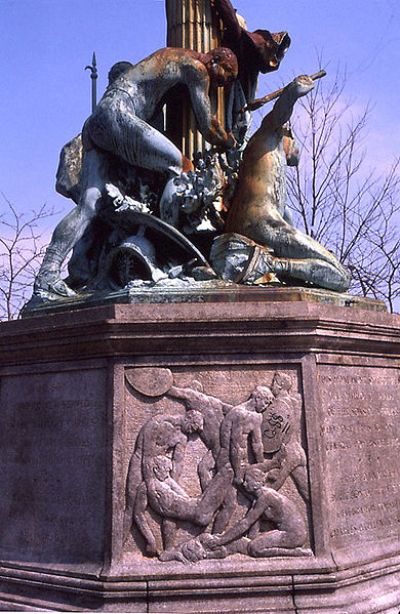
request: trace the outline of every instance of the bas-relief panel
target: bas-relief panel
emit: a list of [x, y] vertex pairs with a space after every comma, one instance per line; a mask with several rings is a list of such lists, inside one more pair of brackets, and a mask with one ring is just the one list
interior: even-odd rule
[[400, 494], [399, 490], [400, 472], [399, 456], [400, 448], [400, 370], [393, 368], [333, 366], [319, 366], [319, 384], [323, 413], [321, 436], [325, 450], [330, 514], [331, 519], [330, 534], [332, 544], [338, 548], [399, 535], [400, 525]]
[[202, 559], [225, 558], [235, 554], [243, 557], [302, 556], [311, 554], [308, 509], [309, 494], [307, 464], [302, 426], [302, 401], [297, 370], [276, 370], [266, 366], [255, 370], [239, 368], [189, 371], [154, 368], [127, 368], [125, 372], [125, 474], [124, 550], [128, 556], [165, 561], [176, 560], [184, 564], [195, 563]]

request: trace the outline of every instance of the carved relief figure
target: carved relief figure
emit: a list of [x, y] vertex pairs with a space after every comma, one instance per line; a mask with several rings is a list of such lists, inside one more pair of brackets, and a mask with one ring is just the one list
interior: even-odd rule
[[212, 114], [208, 93], [211, 83], [223, 86], [237, 77], [237, 59], [229, 49], [217, 49], [205, 54], [183, 49], [166, 48], [156, 52], [134, 66], [125, 70], [110, 84], [95, 110], [83, 127], [82, 138], [84, 151], [81, 192], [78, 206], [65, 217], [56, 228], [36, 281], [36, 288], [66, 296], [74, 293], [60, 278], [60, 268], [68, 253], [74, 246], [98, 211], [103, 193], [108, 164], [107, 154], [114, 155], [128, 165], [141, 167], [168, 176], [160, 202], [161, 218], [173, 224], [175, 213], [170, 205], [174, 191], [174, 178], [194, 167], [165, 136], [151, 125], [152, 120], [158, 115], [165, 95], [175, 84], [181, 83], [187, 86], [200, 131], [209, 142], [224, 149], [234, 146], [234, 138], [228, 134]]
[[250, 396], [249, 400], [242, 404], [232, 408], [222, 423], [220, 432], [221, 450], [217, 462], [218, 469], [227, 465], [232, 466], [236, 483], [242, 483], [245, 470], [252, 457], [255, 462], [263, 462], [263, 450], [261, 429], [262, 421], [262, 413], [273, 399], [273, 394], [267, 386], [257, 386]]
[[[236, 552], [254, 557], [310, 554], [302, 549], [308, 536], [305, 521], [295, 502], [280, 490], [291, 476], [304, 501], [308, 500], [306, 456], [300, 440], [301, 396], [293, 390], [293, 378], [287, 373], [278, 371], [274, 375], [271, 386], [257, 385], [246, 402], [233, 406], [204, 392], [200, 382], [195, 382], [189, 387], [180, 387], [172, 383], [162, 388], [163, 394], [184, 402], [185, 414], [155, 415], [140, 429], [129, 465], [126, 489], [125, 538], [129, 533], [133, 521], [145, 540], [146, 554], [159, 557], [161, 561], [176, 560], [186, 563], [198, 561], [205, 558], [223, 558]], [[196, 462], [202, 494], [193, 497], [180, 482], [184, 460], [194, 436], [200, 438], [207, 451]], [[177, 539], [181, 521], [192, 524], [191, 538]], [[154, 533], [154, 514], [158, 517], [162, 546]]]
[[245, 151], [239, 174], [238, 183], [229, 212], [225, 228], [225, 234], [215, 240], [211, 257], [214, 267], [223, 278], [253, 282], [273, 272], [280, 280], [299, 280], [312, 283], [318, 286], [338, 291], [345, 291], [349, 287], [350, 279], [349, 273], [338, 261], [334, 255], [310, 237], [301, 232], [290, 223], [286, 210], [286, 165], [297, 160], [293, 140], [285, 127], [291, 116], [295, 102], [314, 88], [312, 79], [307, 76], [300, 76], [286, 86], [271, 111], [264, 119], [260, 127], [252, 137]]
[[151, 464], [151, 469], [146, 475], [145, 480], [138, 489], [134, 506], [134, 518], [146, 542], [146, 552], [151, 555], [162, 554], [157, 551], [155, 538], [146, 520], [146, 513], [148, 506], [160, 516], [164, 550], [167, 552], [174, 544], [176, 526], [174, 520], [188, 521], [203, 528], [210, 524], [218, 508], [223, 505], [226, 494], [225, 486], [231, 481], [232, 477], [229, 469], [219, 473], [209, 484], [201, 496], [191, 497], [186, 493], [172, 476], [172, 461], [166, 456], [156, 456]]
[[180, 399], [184, 401], [187, 409], [195, 410], [201, 413], [204, 421], [202, 430], [199, 435], [208, 450], [207, 454], [201, 460], [198, 465], [198, 474], [203, 492], [211, 480], [214, 474], [215, 465], [221, 449], [220, 436], [220, 427], [225, 415], [232, 409], [232, 406], [223, 402], [218, 398], [204, 394], [200, 382], [193, 382], [198, 389], [192, 388], [181, 388], [173, 386], [168, 390], [168, 395]]
[[274, 483], [274, 488], [279, 490], [290, 475], [305, 502], [309, 498], [306, 454], [300, 442], [300, 423], [302, 400], [300, 395], [292, 390], [293, 386], [292, 378], [288, 373], [276, 372], [272, 382], [271, 389], [275, 396], [275, 400], [263, 417], [263, 440], [264, 452], [277, 452], [276, 456], [279, 460], [279, 471], [273, 469], [270, 473], [270, 481]]
[[224, 505], [217, 515], [214, 524], [214, 532], [221, 532], [229, 522], [237, 503], [237, 486], [243, 482], [245, 469], [250, 462], [262, 462], [263, 456], [262, 436], [261, 432], [262, 418], [261, 414], [272, 400], [273, 396], [271, 390], [264, 386], [258, 386], [251, 394], [249, 400], [242, 404], [232, 408], [221, 423], [220, 432], [220, 452], [218, 456], [216, 466], [218, 472], [231, 468], [233, 472], [233, 480], [229, 487], [227, 485], [227, 494]]
[[[126, 538], [131, 528], [134, 513], [142, 519], [143, 507], [147, 508], [147, 492], [148, 484], [154, 480], [154, 460], [164, 456], [171, 460], [171, 478], [177, 480], [181, 474], [184, 457], [189, 435], [202, 430], [203, 426], [203, 418], [199, 412], [189, 411], [184, 415], [157, 415], [146, 422], [139, 432], [129, 466], [126, 487], [126, 501], [124, 525], [124, 537]], [[142, 532], [146, 540], [146, 552], [152, 555], [156, 554], [155, 539], [150, 530]], [[140, 521], [138, 525], [144, 525]]]
[[[203, 535], [202, 544], [212, 552], [208, 553], [208, 558], [212, 558], [212, 554], [216, 549], [225, 548], [226, 555], [238, 552], [256, 557], [305, 555], [305, 551], [299, 548], [304, 545], [307, 538], [307, 531], [305, 522], [295, 504], [287, 497], [268, 485], [268, 474], [263, 469], [263, 464], [250, 466], [246, 471], [243, 486], [247, 495], [253, 499], [253, 503], [246, 515], [231, 528], [221, 535]], [[265, 520], [273, 524], [274, 529], [260, 533], [260, 520]], [[220, 551], [217, 556], [221, 556]]]

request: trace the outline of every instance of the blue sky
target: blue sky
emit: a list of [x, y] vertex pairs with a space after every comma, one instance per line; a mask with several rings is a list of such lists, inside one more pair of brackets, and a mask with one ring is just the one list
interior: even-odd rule
[[[90, 77], [83, 67], [91, 61], [92, 51], [96, 51], [99, 71], [98, 90], [100, 95], [106, 84], [108, 70], [114, 62], [124, 59], [135, 62], [165, 43], [164, 0], [0, 0], [0, 72], [2, 88], [0, 111], [2, 121], [0, 144], [0, 189], [20, 208], [39, 207], [44, 201], [66, 211], [73, 205], [54, 192], [54, 178], [60, 150], [64, 143], [78, 133], [90, 110]], [[264, 28], [277, 31], [287, 30], [292, 38], [292, 45], [278, 73], [264, 77], [260, 86], [260, 94], [271, 91], [297, 74], [314, 72], [318, 68], [316, 56], [321, 53], [333, 79], [337, 64], [348, 69], [348, 94], [354, 101], [356, 110], [369, 103], [373, 104], [367, 142], [369, 163], [382, 169], [399, 154], [400, 132], [398, 115], [400, 107], [400, 90], [398, 72], [400, 64], [400, 3], [396, 0], [280, 0], [276, 3], [265, 0], [236, 0], [235, 7], [247, 18], [249, 29]]]

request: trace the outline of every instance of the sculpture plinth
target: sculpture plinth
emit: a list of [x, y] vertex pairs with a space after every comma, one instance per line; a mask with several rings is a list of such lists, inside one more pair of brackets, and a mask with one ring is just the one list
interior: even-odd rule
[[[362, 308], [346, 308], [302, 300], [272, 302], [258, 301], [253, 298], [196, 303], [116, 305], [80, 309], [1, 324], [1, 488], [10, 494], [2, 499], [0, 549], [2, 568], [0, 603], [2, 608], [155, 612], [212, 612], [341, 613], [348, 612], [397, 614], [400, 597], [400, 555], [398, 501], [400, 318]], [[204, 503], [213, 481], [227, 478], [223, 494], [234, 494], [232, 514], [217, 540], [206, 515], [211, 515], [214, 523], [227, 501], [217, 509]], [[276, 489], [255, 486], [257, 473], [241, 472], [248, 462], [255, 467], [256, 441], [252, 434], [262, 425], [263, 460]], [[148, 497], [133, 506], [133, 517], [128, 515], [135, 454], [140, 461], [141, 480], [136, 491]], [[221, 450], [212, 461], [213, 443], [205, 434], [211, 418], [219, 416]], [[250, 529], [241, 533], [243, 522], [262, 501], [270, 501]], [[271, 550], [272, 532], [280, 541], [284, 532], [292, 541], [284, 553]], [[271, 406], [256, 407], [259, 387], [272, 389]], [[182, 420], [199, 412], [203, 418], [189, 434]], [[220, 459], [226, 451], [236, 478], [230, 479]], [[177, 504], [176, 483], [186, 501], [184, 513]], [[178, 460], [177, 445], [183, 461], [178, 477], [171, 474]], [[155, 552], [150, 552], [151, 535], [155, 541]], [[232, 426], [226, 446], [227, 425]]]

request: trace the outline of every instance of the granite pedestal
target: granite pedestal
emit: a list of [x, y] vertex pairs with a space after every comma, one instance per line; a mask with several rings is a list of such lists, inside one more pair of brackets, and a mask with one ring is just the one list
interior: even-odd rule
[[[398, 614], [400, 607], [400, 441], [400, 318], [381, 311], [377, 303], [345, 299], [327, 300], [325, 293], [264, 291], [214, 294], [199, 301], [97, 306], [44, 314], [0, 325], [0, 378], [0, 608], [22, 610], [229, 613], [250, 612], [282, 614]], [[195, 561], [163, 560], [146, 552], [144, 536], [135, 525], [126, 536], [126, 496], [130, 462], [145, 426], [161, 416], [183, 417], [186, 411], [183, 402], [163, 391], [163, 377], [169, 373], [175, 387], [196, 389], [235, 408], [246, 401], [257, 386], [270, 386], [277, 372], [289, 376], [293, 397], [301, 400], [296, 415], [288, 413], [287, 422], [298, 450], [304, 457], [302, 479], [290, 472], [280, 492], [295, 507], [306, 532], [300, 548], [285, 556], [253, 556], [237, 552]], [[180, 484], [190, 501], [201, 499], [198, 469], [208, 452], [203, 440], [193, 435], [187, 438]], [[148, 525], [160, 551], [162, 540], [159, 516], [150, 502], [146, 511]], [[175, 540], [178, 545], [194, 536], [191, 523], [175, 522]]]

